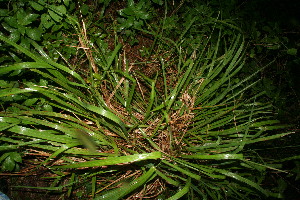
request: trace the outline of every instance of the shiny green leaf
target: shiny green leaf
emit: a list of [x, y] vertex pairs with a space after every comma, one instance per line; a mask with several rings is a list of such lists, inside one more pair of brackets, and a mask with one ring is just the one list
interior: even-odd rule
[[110, 191], [107, 193], [101, 196], [95, 198], [94, 200], [110, 200], [115, 199], [115, 200], [124, 198], [127, 194], [129, 194], [133, 191], [142, 186], [154, 175], [155, 175], [155, 168], [153, 167], [151, 167], [148, 171], [141, 176], [137, 178], [133, 181], [128, 184], [114, 190]]
[[191, 185], [191, 178], [188, 178], [186, 185], [176, 193], [176, 194], [166, 200], [175, 200], [179, 199], [189, 192]]
[[234, 159], [243, 159], [243, 154], [222, 154], [208, 155], [195, 154], [191, 155], [184, 155], [180, 156], [183, 158], [192, 159], [198, 159], [209, 160], [214, 159], [212, 160]]
[[151, 153], [139, 154], [124, 156], [114, 157], [110, 157], [103, 159], [99, 160], [95, 160], [83, 162], [81, 162], [74, 164], [69, 164], [55, 167], [58, 168], [72, 168], [91, 167], [97, 167], [110, 165], [123, 164], [127, 164], [132, 162], [136, 162], [144, 160], [159, 159], [160, 159], [162, 155], [161, 154], [160, 152], [153, 152]]

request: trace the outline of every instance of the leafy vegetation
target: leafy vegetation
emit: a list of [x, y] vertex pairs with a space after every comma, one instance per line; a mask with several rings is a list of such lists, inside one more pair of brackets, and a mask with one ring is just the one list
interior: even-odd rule
[[[284, 125], [274, 117], [274, 103], [269, 99], [275, 96], [275, 89], [263, 87], [271, 84], [272, 79], [261, 79], [261, 75], [267, 72], [274, 62], [268, 59], [258, 68], [255, 58], [263, 60], [263, 55], [271, 53], [255, 47], [247, 48], [247, 43], [262, 40], [243, 33], [241, 22], [231, 19], [231, 13], [237, 4], [236, 0], [221, 6], [212, 0], [209, 5], [202, 2], [184, 1], [116, 1], [78, 2], [53, 0], [49, 1], [8, 2], [0, 11], [1, 33], [0, 100], [1, 104], [0, 121], [0, 150], [2, 154], [0, 160], [3, 174], [20, 172], [28, 176], [42, 170], [48, 172], [45, 178], [47, 184], [33, 185], [12, 185], [18, 188], [32, 188], [58, 195], [66, 199], [223, 199], [250, 199], [283, 198], [287, 187], [286, 179], [278, 177], [299, 177], [299, 157], [297, 153], [288, 157], [279, 157], [267, 149], [269, 143], [295, 134], [290, 125]], [[298, 53], [295, 47], [288, 47], [284, 53], [294, 56]], [[295, 162], [295, 167], [291, 169], [283, 167], [286, 162]], [[259, 148], [271, 152], [264, 157], [260, 155]], [[257, 35], [259, 31], [252, 27], [252, 33]]]

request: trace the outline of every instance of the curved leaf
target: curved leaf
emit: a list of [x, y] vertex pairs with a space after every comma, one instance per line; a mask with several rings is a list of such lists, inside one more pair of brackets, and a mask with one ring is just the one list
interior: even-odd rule
[[187, 194], [190, 189], [191, 185], [191, 178], [188, 178], [186, 185], [174, 195], [166, 200], [175, 200], [179, 199], [185, 195], [186, 194]]
[[155, 172], [156, 169], [153, 167], [151, 167], [148, 171], [141, 176], [136, 179], [128, 184], [128, 185], [123, 186], [114, 190], [110, 191], [107, 193], [101, 196], [95, 198], [94, 200], [117, 200], [122, 198], [136, 189], [142, 186], [151, 178], [153, 178], [154, 175], [156, 175]]
[[71, 164], [59, 166], [56, 166], [56, 168], [73, 168], [92, 167], [97, 167], [110, 165], [123, 164], [145, 160], [154, 159], [160, 159], [162, 156], [161, 152], [151, 152], [153, 153], [137, 154], [125, 156], [115, 157], [110, 157], [100, 160], [95, 160], [77, 163], [75, 164]]

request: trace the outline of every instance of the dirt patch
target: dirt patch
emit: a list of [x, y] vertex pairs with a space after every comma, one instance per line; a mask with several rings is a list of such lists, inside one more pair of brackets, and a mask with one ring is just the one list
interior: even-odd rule
[[44, 178], [42, 177], [49, 177], [54, 175], [50, 173], [44, 168], [40, 168], [32, 175], [22, 172], [9, 174], [1, 174], [0, 180], [1, 184], [2, 182], [0, 190], [8, 196], [12, 200], [42, 200], [47, 199], [52, 200], [56, 200], [61, 198], [61, 194], [58, 194], [54, 192], [50, 192], [46, 190], [38, 189], [35, 187], [50, 187], [53, 180]]

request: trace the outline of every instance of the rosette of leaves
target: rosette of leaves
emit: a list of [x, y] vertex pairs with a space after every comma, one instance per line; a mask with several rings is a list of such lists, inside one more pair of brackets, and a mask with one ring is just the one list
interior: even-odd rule
[[[239, 199], [248, 199], [279, 195], [262, 188], [267, 169], [279, 170], [267, 164], [247, 148], [251, 144], [281, 137], [290, 133], [272, 134], [271, 131], [283, 127], [270, 115], [271, 105], [259, 103], [260, 93], [248, 99], [243, 99], [243, 93], [257, 82], [249, 83], [255, 74], [241, 80], [234, 77], [244, 65], [244, 38], [238, 34], [224, 40], [220, 29], [217, 40], [206, 39], [198, 47], [193, 49], [192, 54], [184, 54], [175, 42], [164, 44], [175, 50], [172, 62], [160, 61], [160, 70], [154, 78], [150, 78], [140, 73], [132, 71], [131, 67], [123, 61], [120, 53], [121, 45], [117, 45], [114, 51], [106, 53], [93, 51], [100, 71], [82, 76], [69, 67], [56, 63], [37, 44], [32, 43], [40, 55], [29, 51], [8, 38], [0, 36], [1, 40], [14, 47], [28, 56], [32, 60], [17, 63], [0, 68], [1, 79], [8, 77], [22, 80], [21, 86], [2, 88], [0, 94], [1, 99], [20, 94], [32, 94], [26, 99], [8, 104], [2, 108], [0, 115], [1, 141], [0, 151], [22, 151], [29, 155], [33, 152], [45, 158], [42, 162], [35, 164], [44, 166], [54, 174], [55, 180], [47, 189], [64, 192], [69, 197], [81, 188], [90, 188], [86, 191], [90, 198], [99, 199], [147, 198], [164, 199], [218, 199], [222, 198]], [[35, 80], [22, 79], [14, 73], [18, 70], [35, 74]]]

